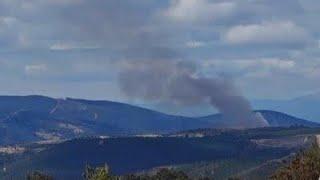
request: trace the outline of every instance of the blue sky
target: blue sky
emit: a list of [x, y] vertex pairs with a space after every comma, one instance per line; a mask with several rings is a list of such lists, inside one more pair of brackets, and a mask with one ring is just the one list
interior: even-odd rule
[[146, 104], [151, 103], [135, 99], [129, 98], [121, 92], [117, 78], [119, 72], [121, 72], [128, 62], [140, 60], [161, 61], [191, 61], [197, 66], [197, 74], [208, 77], [224, 76], [232, 79], [238, 89], [249, 99], [285, 99], [316, 92], [320, 89], [319, 79], [320, 75], [320, 25], [318, 21], [320, 17], [320, 1], [311, 0], [160, 0], [29, 0], [0, 0], [0, 94], [7, 95], [14, 95], [39, 94], [57, 97], [75, 97], [95, 99], [106, 99], [118, 101]]

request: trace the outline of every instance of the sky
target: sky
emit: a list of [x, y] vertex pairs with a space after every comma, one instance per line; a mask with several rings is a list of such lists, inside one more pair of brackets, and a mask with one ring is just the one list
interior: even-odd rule
[[[197, 74], [206, 77], [223, 77], [231, 79], [238, 91], [249, 99], [287, 99], [320, 91], [320, 23], [320, 1], [315, 0], [162, 0], [21, 0], [0, 0], [0, 95], [22, 95], [37, 94], [58, 97], [71, 97], [91, 99], [102, 99], [148, 105], [156, 103], [128, 97], [119, 86], [119, 74], [131, 63], [137, 61], [146, 62], [190, 62], [196, 66]], [[157, 108], [172, 107], [157, 103]], [[196, 108], [203, 108], [201, 104]]]

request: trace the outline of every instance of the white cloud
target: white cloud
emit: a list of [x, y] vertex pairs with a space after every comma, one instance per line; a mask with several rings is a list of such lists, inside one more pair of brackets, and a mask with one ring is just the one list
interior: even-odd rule
[[50, 50], [60, 51], [61, 50], [69, 50], [74, 49], [74, 46], [70, 44], [61, 43], [57, 43], [55, 44], [54, 44], [50, 46]]
[[276, 58], [268, 58], [266, 59], [262, 59], [261, 62], [262, 65], [275, 68], [282, 69], [290, 69], [294, 68], [296, 64], [295, 61], [289, 60], [284, 60]]
[[258, 59], [246, 59], [226, 60], [215, 60], [207, 61], [203, 64], [208, 67], [209, 66], [223, 67], [230, 66], [242, 69], [250, 67], [258, 67], [269, 68], [286, 69], [290, 69], [294, 67], [295, 67], [296, 63], [292, 60], [288, 60], [276, 58], [262, 58]]
[[26, 65], [25, 68], [25, 73], [31, 75], [31, 74], [35, 74], [42, 73], [47, 71], [47, 66], [44, 64], [33, 64], [31, 65]]
[[276, 73], [280, 72], [287, 73], [295, 72], [297, 70], [296, 66], [296, 62], [292, 60], [276, 58], [258, 58], [256, 59], [241, 59], [219, 60], [209, 60], [205, 61], [202, 65], [203, 71], [209, 74], [216, 73], [228, 74], [236, 78], [247, 77], [254, 77], [256, 78], [268, 76], [272, 76]]
[[[68, 4], [66, 5], [72, 4], [76, 4], [84, 2], [84, 0], [47, 0], [44, 2], [51, 4], [61, 4], [63, 5]], [[42, 0], [36, 0], [37, 3], [42, 2]]]
[[29, 44], [28, 38], [24, 32], [25, 32], [25, 29], [21, 27], [22, 23], [18, 18], [11, 16], [0, 16], [0, 39], [1, 39], [0, 43], [0, 47], [3, 49], [12, 48], [16, 48], [27, 47]]
[[207, 45], [207, 43], [202, 41], [190, 41], [186, 43], [186, 47], [191, 48], [198, 48], [203, 47]]
[[32, 10], [33, 9], [45, 6], [58, 5], [69, 5], [76, 4], [84, 2], [84, 0], [44, 0], [46, 1], [40, 0], [31, 0], [27, 1], [21, 0], [15, 0], [17, 1], [12, 0], [12, 4], [18, 4], [24, 9]]
[[63, 51], [79, 49], [95, 49], [100, 48], [96, 45], [83, 44], [71, 43], [64, 42], [60, 42], [58, 43], [52, 44], [49, 48], [50, 50], [57, 51]]
[[4, 25], [9, 26], [17, 22], [17, 19], [15, 17], [5, 16], [0, 16], [0, 26]]
[[305, 29], [301, 27], [290, 21], [286, 21], [282, 22], [264, 22], [260, 24], [240, 25], [230, 28], [224, 36], [225, 41], [230, 44], [303, 44], [309, 41], [309, 36]]
[[214, 3], [210, 2], [207, 0], [175, 0], [167, 10], [165, 13], [166, 16], [169, 17], [174, 20], [179, 21], [185, 22], [204, 21], [204, 22], [221, 18], [226, 17], [230, 15], [234, 12], [236, 6], [235, 3], [231, 2], [226, 2]]

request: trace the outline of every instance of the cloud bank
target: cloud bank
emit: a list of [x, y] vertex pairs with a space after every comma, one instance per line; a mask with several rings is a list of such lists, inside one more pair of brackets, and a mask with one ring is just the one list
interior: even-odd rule
[[[71, 96], [128, 101], [132, 101], [118, 91], [117, 74], [125, 68], [120, 64], [125, 61], [130, 63], [139, 60], [146, 61], [188, 61], [198, 66], [197, 73], [209, 78], [220, 76], [231, 77], [244, 94], [250, 98], [290, 98], [319, 90], [320, 53], [319, 49], [320, 31], [318, 7], [320, 3], [310, 0], [190, 0], [120, 0], [110, 0], [106, 1], [96, 0], [45, 0], [1, 0], [0, 5], [0, 84], [7, 84], [0, 89], [0, 94], [42, 94], [58, 96]], [[35, 67], [40, 65], [47, 68]]]
[[282, 22], [264, 22], [260, 24], [240, 25], [231, 28], [227, 32], [224, 38], [227, 43], [234, 44], [260, 44], [265, 45], [263, 44], [284, 45], [282, 44], [289, 45], [301, 44], [303, 45], [307, 44], [310, 39], [309, 35], [303, 28], [298, 26], [292, 22], [288, 21]]

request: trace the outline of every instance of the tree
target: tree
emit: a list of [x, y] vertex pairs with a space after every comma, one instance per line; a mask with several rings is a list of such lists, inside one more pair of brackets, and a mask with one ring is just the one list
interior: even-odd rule
[[53, 180], [53, 177], [50, 176], [40, 172], [36, 171], [37, 172], [34, 172], [30, 174], [27, 175], [27, 180]]
[[104, 167], [100, 167], [94, 168], [87, 165], [84, 173], [83, 174], [84, 179], [87, 180], [113, 180], [117, 179], [116, 177], [112, 176], [109, 170], [109, 168], [106, 164]]
[[177, 171], [166, 169], [162, 169], [153, 177], [152, 178], [152, 179], [159, 180], [166, 180], [170, 179], [175, 180], [187, 180], [189, 179], [187, 175], [181, 171]]
[[297, 155], [291, 162], [288, 166], [280, 169], [271, 177], [271, 179], [276, 180], [296, 180], [294, 179], [301, 180], [318, 180], [320, 176], [320, 149], [316, 143], [315, 142], [310, 149]]
[[138, 175], [133, 174], [122, 176], [116, 176], [112, 175], [108, 167], [109, 166], [95, 168], [88, 166], [87, 165], [84, 173], [83, 176], [85, 180], [188, 180], [190, 179], [186, 174], [181, 171], [177, 171], [166, 169], [161, 169], [154, 175], [146, 175], [148, 174]]

